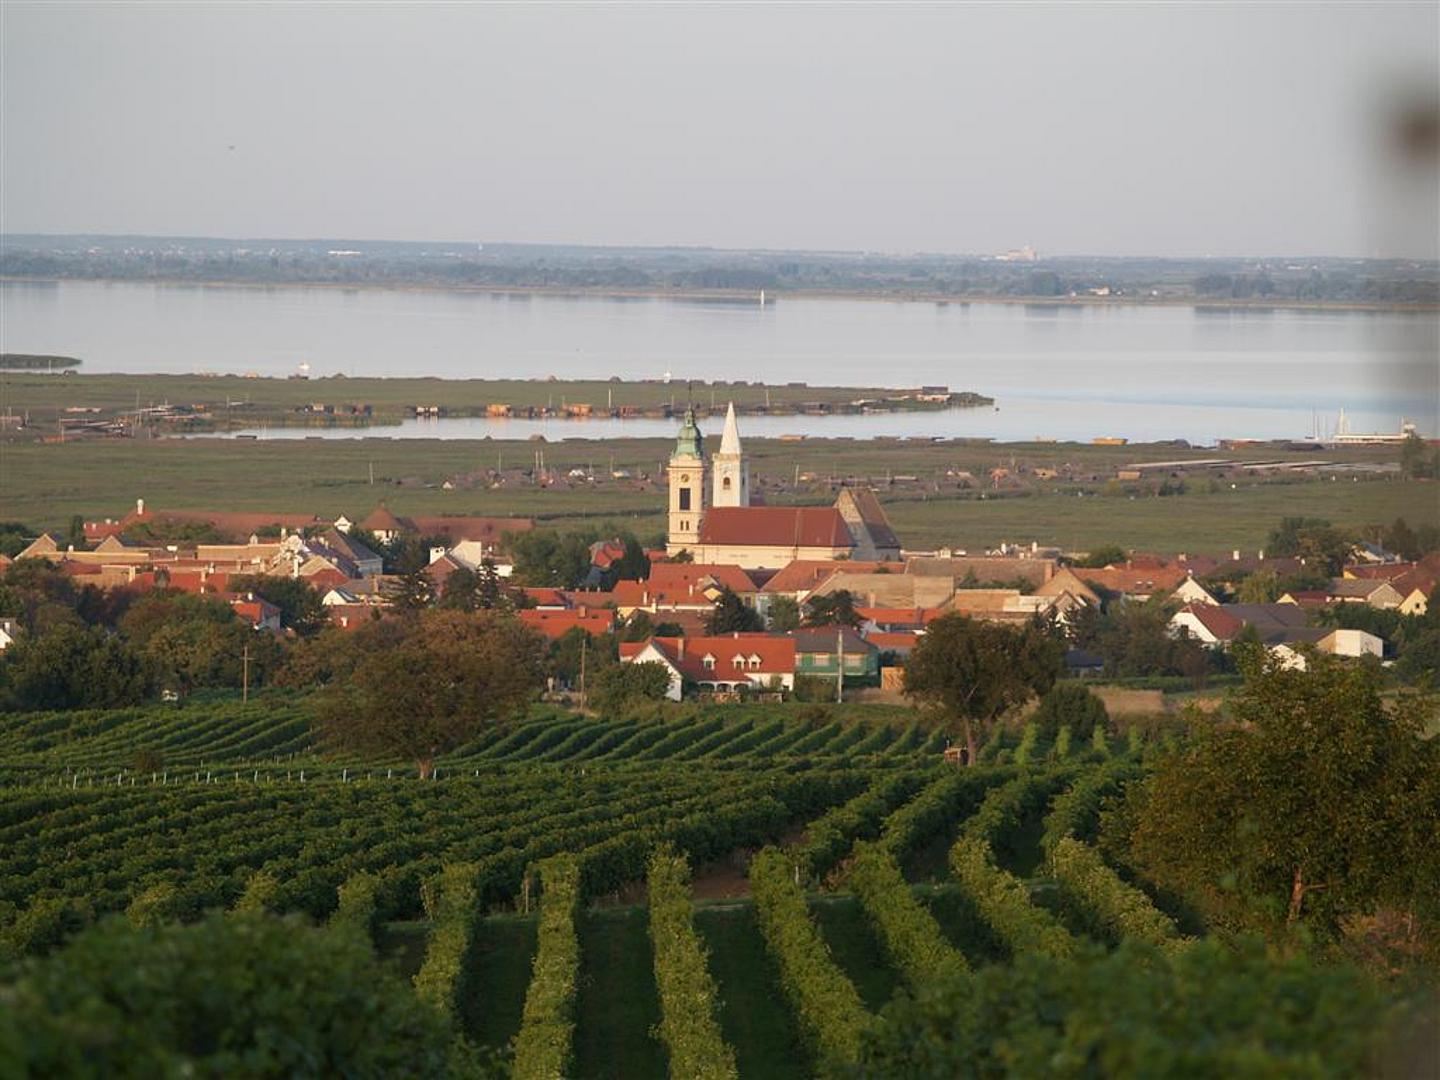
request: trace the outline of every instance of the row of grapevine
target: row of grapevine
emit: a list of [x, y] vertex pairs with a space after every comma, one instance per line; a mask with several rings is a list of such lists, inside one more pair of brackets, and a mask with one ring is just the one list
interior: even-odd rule
[[432, 912], [432, 926], [423, 963], [413, 980], [418, 996], [452, 1016], [458, 1007], [465, 967], [464, 960], [469, 950], [479, 915], [475, 865], [467, 863], [453, 863], [445, 866], [440, 876]]
[[1156, 908], [1144, 892], [1124, 882], [1103, 860], [1093, 848], [1067, 836], [1058, 842], [1051, 853], [1051, 869], [1063, 888], [1090, 911], [1107, 930], [1117, 938], [1134, 938], [1168, 949], [1185, 948], [1193, 942], [1183, 937], [1172, 920]]
[[718, 1003], [715, 983], [708, 969], [706, 950], [693, 926], [693, 906], [689, 890], [689, 866], [685, 857], [666, 845], [655, 850], [651, 856], [647, 876], [650, 938], [652, 943], [655, 979], [661, 1006], [659, 1033], [669, 1056], [669, 1075], [677, 1080], [733, 1080], [738, 1074], [734, 1051], [723, 1039], [716, 1017]]
[[361, 870], [347, 878], [337, 889], [338, 904], [327, 924], [332, 928], [358, 934], [367, 940], [373, 940], [378, 924], [378, 895], [381, 881], [377, 875]]
[[906, 855], [962, 817], [983, 798], [988, 789], [1009, 779], [1014, 775], [1013, 769], [977, 769], [946, 771], [886, 818], [882, 827], [880, 841], [897, 862], [902, 862]]
[[794, 879], [794, 868], [788, 857], [778, 849], [768, 848], [758, 853], [750, 865], [750, 882], [762, 935], [779, 969], [782, 985], [824, 1072], [838, 1071], [854, 1064], [859, 1054], [861, 1036], [872, 1021], [854, 986], [834, 962], [817, 926], [810, 917], [803, 892]]
[[947, 942], [936, 920], [918, 901], [893, 859], [883, 847], [862, 841], [856, 845], [848, 876], [849, 882], [871, 920], [894, 963], [911, 987], [918, 991], [940, 979], [965, 971], [967, 964], [962, 954]]
[[580, 865], [572, 854], [553, 856], [537, 866], [542, 885], [537, 952], [522, 1015], [522, 1026], [515, 1040], [514, 1077], [518, 1080], [552, 1080], [569, 1075], [573, 1044], [574, 1011], [580, 956], [576, 919], [580, 896]]
[[1065, 928], [1046, 911], [1034, 904], [1024, 883], [994, 864], [989, 846], [980, 840], [964, 836], [950, 850], [950, 865], [955, 878], [974, 903], [993, 931], [1016, 953], [1035, 952], [1061, 958], [1071, 956], [1075, 950], [1076, 941]]
[[1087, 841], [1093, 837], [1098, 820], [1101, 803], [1106, 797], [1118, 793], [1128, 781], [1140, 775], [1140, 766], [1133, 758], [1123, 758], [1081, 774], [1069, 788], [1053, 800], [1045, 820], [1041, 848], [1050, 853], [1061, 839], [1072, 836]]
[[883, 774], [866, 790], [812, 822], [807, 829], [805, 842], [792, 853], [809, 881], [819, 881], [839, 862], [857, 839], [868, 839], [874, 836], [883, 818], [917, 790], [923, 779], [923, 774], [908, 771], [891, 774]]

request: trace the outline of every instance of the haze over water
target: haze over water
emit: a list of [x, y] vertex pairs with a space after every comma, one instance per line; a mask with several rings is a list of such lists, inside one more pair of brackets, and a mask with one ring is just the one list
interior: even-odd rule
[[[286, 377], [308, 363], [310, 375], [470, 378], [660, 378], [669, 373], [683, 399], [685, 379], [896, 387], [938, 383], [997, 397], [1002, 409], [912, 415], [749, 422], [755, 434], [800, 430], [841, 435], [967, 435], [1006, 438], [1124, 436], [1133, 439], [1304, 436], [1317, 412], [1324, 432], [1344, 407], [1355, 431], [1395, 431], [1403, 415], [1432, 436], [1440, 425], [1440, 319], [1433, 313], [913, 302], [781, 298], [766, 304], [405, 290], [13, 282], [0, 284], [0, 346], [5, 351], [78, 355], [84, 372], [252, 373]], [[376, 434], [471, 437], [543, 431], [549, 437], [657, 434], [636, 422], [497, 426], [479, 420], [373, 429]]]

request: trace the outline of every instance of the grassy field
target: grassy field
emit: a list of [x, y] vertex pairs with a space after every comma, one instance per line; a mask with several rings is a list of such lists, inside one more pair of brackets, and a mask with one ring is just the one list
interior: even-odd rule
[[[534, 463], [537, 444], [528, 442], [361, 439], [240, 442], [136, 439], [46, 445], [0, 441], [0, 519], [22, 521], [33, 528], [63, 529], [73, 514], [93, 519], [122, 516], [142, 496], [151, 508], [308, 511], [324, 517], [363, 515], [383, 500], [396, 513], [466, 513], [532, 516], [557, 525], [616, 522], [645, 535], [663, 529], [664, 491], [641, 473], [654, 474], [672, 445], [669, 440], [571, 440], [543, 445], [546, 466], [559, 478], [550, 486], [538, 486], [517, 471]], [[1413, 525], [1440, 521], [1440, 487], [1386, 478], [1347, 479], [1236, 477], [1237, 488], [1192, 481], [1188, 493], [1163, 499], [1114, 493], [1103, 481], [1078, 485], [1093, 494], [1077, 498], [1077, 484], [1035, 483], [1016, 493], [960, 490], [947, 473], [961, 469], [981, 478], [993, 467], [1064, 466], [1105, 477], [1133, 462], [1205, 456], [1255, 461], [1260, 452], [1181, 451], [1172, 446], [1097, 447], [1073, 444], [923, 444], [818, 440], [795, 444], [749, 440], [756, 487], [772, 502], [830, 502], [836, 482], [846, 479], [876, 484], [905, 545], [916, 549], [950, 546], [976, 551], [1003, 541], [1047, 543], [1078, 551], [1106, 543], [1157, 551], [1223, 551], [1260, 548], [1279, 517], [1304, 514], [1348, 525], [1387, 523], [1402, 515]], [[1374, 462], [1394, 459], [1395, 450], [1366, 448], [1325, 455], [1328, 460]], [[1315, 454], [1266, 449], [1263, 458], [1296, 460]], [[565, 478], [573, 468], [591, 470], [600, 481]], [[632, 470], [634, 479], [609, 481], [611, 468]], [[492, 488], [486, 470], [504, 470], [504, 483]], [[898, 475], [915, 479], [887, 484]]]

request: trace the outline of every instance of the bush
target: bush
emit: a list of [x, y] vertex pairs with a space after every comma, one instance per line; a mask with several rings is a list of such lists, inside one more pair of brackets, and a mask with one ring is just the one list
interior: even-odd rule
[[587, 696], [589, 705], [600, 713], [609, 716], [617, 716], [639, 703], [661, 701], [666, 697], [670, 686], [670, 675], [665, 666], [657, 662], [615, 663], [604, 668], [590, 680]]
[[655, 978], [662, 1010], [659, 1032], [668, 1052], [670, 1075], [701, 1080], [729, 1080], [738, 1076], [734, 1052], [724, 1041], [716, 1017], [719, 996], [708, 968], [706, 950], [694, 928], [687, 860], [666, 845], [652, 853], [647, 874], [650, 936], [653, 949]]
[[1031, 720], [1040, 730], [1040, 736], [1047, 740], [1056, 740], [1062, 728], [1068, 728], [1073, 739], [1082, 742], [1091, 740], [1096, 726], [1103, 728], [1108, 725], [1109, 717], [1103, 701], [1086, 687], [1075, 682], [1059, 682], [1042, 698]]
[[579, 863], [574, 855], [555, 855], [538, 865], [542, 884], [537, 952], [523, 1010], [521, 1028], [515, 1039], [514, 1077], [518, 1080], [550, 1080], [569, 1075], [574, 1031], [574, 1005], [579, 966], [579, 945], [575, 922], [579, 898]]
[[1037, 952], [1056, 957], [1068, 957], [1074, 953], [1077, 942], [1049, 913], [1033, 904], [1025, 885], [1018, 879], [994, 865], [987, 844], [974, 838], [961, 838], [950, 851], [950, 863], [956, 879], [971, 898], [991, 928], [1016, 953]]
[[22, 967], [17, 981], [4, 991], [7, 1008], [0, 1011], [0, 1057], [26, 1076], [449, 1076], [457, 1065], [454, 1035], [442, 1016], [423, 1004], [356, 941], [271, 917], [213, 915], [195, 924], [137, 928], [116, 917], [82, 934], [60, 953]]
[[864, 1007], [853, 984], [835, 964], [817, 927], [810, 918], [803, 891], [794, 883], [792, 865], [786, 855], [773, 847], [758, 852], [750, 867], [750, 880], [761, 931], [780, 971], [782, 988], [799, 1018], [801, 1028], [817, 1053], [822, 1072], [838, 1071], [857, 1061], [862, 1032], [874, 1020]]
[[914, 998], [898, 998], [864, 1040], [859, 1076], [944, 1080], [960, 1077], [1266, 1077], [1345, 1078], [1378, 1074], [1378, 1047], [1388, 1035], [1385, 1010], [1375, 986], [1353, 968], [1319, 964], [1303, 955], [1276, 961], [1251, 942], [1235, 950], [1209, 941], [1170, 957], [1141, 943], [1128, 942], [1109, 955], [1093, 947], [1073, 962], [1035, 954], [935, 985]]

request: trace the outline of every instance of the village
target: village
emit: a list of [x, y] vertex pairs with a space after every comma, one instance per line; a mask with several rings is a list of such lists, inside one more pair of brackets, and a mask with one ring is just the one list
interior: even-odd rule
[[[43, 559], [80, 586], [135, 595], [164, 590], [218, 599], [260, 634], [293, 635], [280, 605], [266, 598], [266, 581], [298, 580], [315, 593], [329, 625], [348, 631], [417, 606], [505, 606], [555, 647], [584, 638], [596, 648], [595, 661], [652, 662], [666, 669], [672, 701], [690, 693], [730, 701], [756, 694], [895, 697], [902, 691], [905, 659], [935, 620], [952, 614], [1011, 626], [1042, 625], [1067, 639], [1066, 666], [1071, 676], [1223, 672], [1231, 645], [1253, 640], [1287, 666], [1303, 667], [1310, 652], [1389, 663], [1396, 654], [1381, 625], [1353, 617], [1361, 608], [1402, 616], [1423, 616], [1440, 575], [1440, 553], [1411, 550], [1409, 558], [1375, 543], [1287, 552], [1069, 552], [1033, 544], [1000, 544], [982, 553], [907, 548], [870, 487], [840, 484], [832, 506], [764, 505], [731, 407], [716, 449], [708, 451], [694, 410], [685, 413], [665, 469], [667, 530], [662, 545], [614, 535], [588, 539], [563, 570], [545, 563], [536, 522], [523, 517], [398, 516], [381, 504], [355, 519], [297, 514], [160, 509], [138, 497], [133, 511], [119, 518], [87, 521], [64, 540], [44, 533], [19, 550], [14, 560]], [[1094, 627], [1102, 614], [1145, 606], [1162, 614], [1165, 634], [1192, 650], [1191, 658], [1148, 670], [1098, 648]], [[552, 691], [584, 691], [585, 672], [562, 666], [551, 678]], [[0, 650], [23, 632], [16, 618], [0, 620]]]

